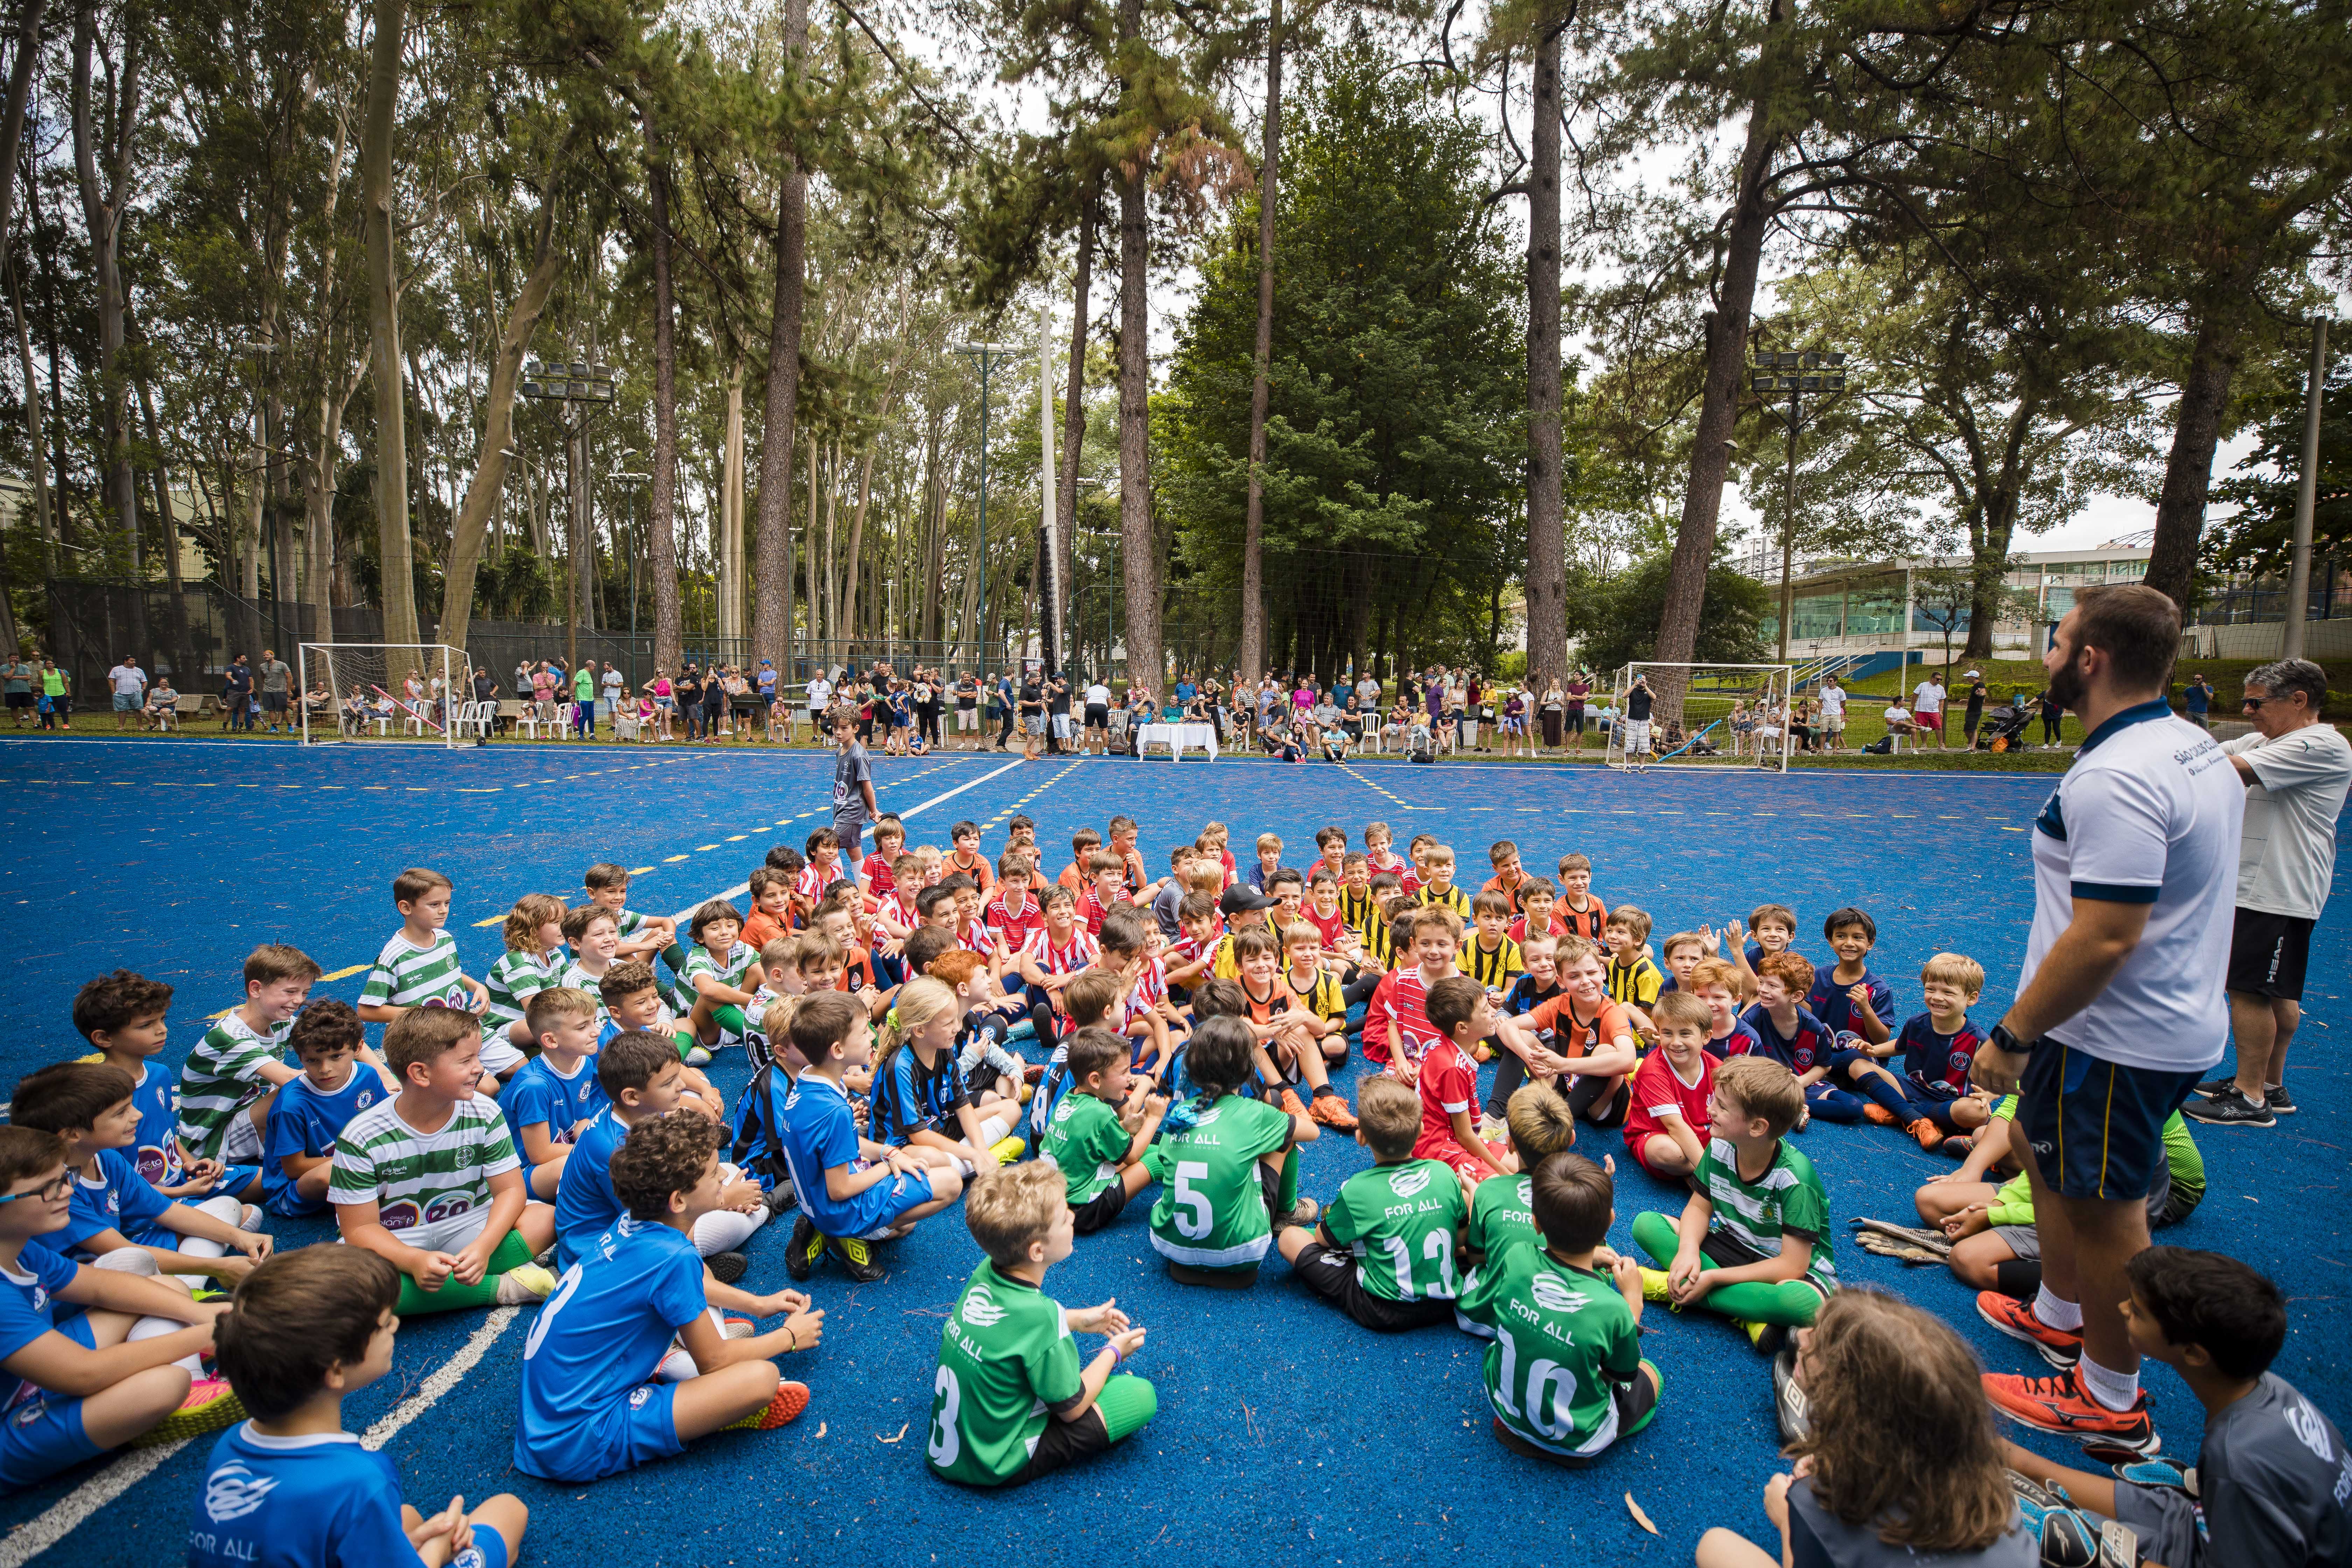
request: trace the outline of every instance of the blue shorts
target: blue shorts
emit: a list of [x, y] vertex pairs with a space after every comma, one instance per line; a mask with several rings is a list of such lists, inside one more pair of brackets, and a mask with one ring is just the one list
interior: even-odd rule
[[897, 1174], [889, 1182], [879, 1184], [856, 1195], [845, 1205], [809, 1205], [807, 1193], [802, 1194], [812, 1222], [824, 1236], [845, 1239], [877, 1240], [908, 1212], [934, 1201], [935, 1196], [928, 1173]]
[[[0, 1493], [26, 1489], [103, 1451], [84, 1433], [81, 1399], [41, 1391], [0, 1413]], [[57, 1325], [57, 1331], [88, 1349], [96, 1349], [88, 1316], [78, 1315]]]
[[683, 1452], [685, 1445], [677, 1436], [673, 1410], [676, 1384], [649, 1383], [635, 1388], [606, 1409], [529, 1447], [520, 1426], [516, 1433], [514, 1454], [517, 1468], [542, 1479], [572, 1483], [598, 1480]]
[[300, 1197], [292, 1183], [289, 1182], [275, 1194], [268, 1196], [263, 1205], [265, 1212], [278, 1217], [295, 1218], [315, 1216], [328, 1212], [331, 1206], [324, 1198], [310, 1200]]
[[2161, 1128], [2186, 1100], [2200, 1076], [2199, 1072], [2143, 1068], [2111, 1063], [2054, 1039], [2046, 1039], [2030, 1057], [2020, 1084], [2017, 1125], [2027, 1136], [2047, 1184], [2062, 1196], [2138, 1202], [2146, 1198], [2166, 1157]]
[[476, 1526], [473, 1531], [473, 1544], [449, 1561], [447, 1568], [509, 1568], [511, 1560], [509, 1544], [497, 1530], [485, 1526]]

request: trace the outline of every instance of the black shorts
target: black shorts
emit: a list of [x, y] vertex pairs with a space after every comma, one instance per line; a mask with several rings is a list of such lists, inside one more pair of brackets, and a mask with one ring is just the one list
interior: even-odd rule
[[1026, 1465], [1002, 1483], [999, 1489], [1014, 1488], [1108, 1451], [1112, 1445], [1104, 1418], [1097, 1408], [1091, 1407], [1076, 1421], [1065, 1421], [1050, 1413]]
[[1084, 723], [1087, 729], [1107, 729], [1108, 724], [1108, 708], [1106, 704], [1089, 703], [1085, 706]]
[[287, 711], [289, 705], [289, 694], [282, 692], [270, 692], [265, 691], [262, 695], [264, 711], [278, 713]]
[[1128, 1197], [1121, 1179], [1114, 1179], [1099, 1193], [1087, 1202], [1071, 1205], [1075, 1233], [1082, 1236], [1094, 1234], [1112, 1223], [1126, 1207]]
[[2031, 1055], [2019, 1087], [2018, 1128], [2026, 1134], [2047, 1184], [2064, 1197], [2143, 1202], [2166, 1158], [2161, 1127], [2186, 1100], [2200, 1076], [2200, 1072], [2137, 1068], [2108, 1062], [2055, 1039], [2045, 1039]]
[[2225, 985], [2227, 990], [2277, 1000], [2299, 1001], [2303, 991], [2314, 920], [2239, 908], [2235, 914]]
[[1585, 711], [1580, 708], [1568, 710], [1562, 718], [1563, 731], [1582, 734], [1585, 731]]
[[[1618, 1441], [1633, 1435], [1647, 1426], [1656, 1407], [1660, 1391], [1645, 1371], [1638, 1371], [1630, 1384], [1607, 1384], [1617, 1417]], [[1584, 1468], [1601, 1456], [1580, 1457], [1552, 1453], [1525, 1441], [1495, 1420], [1491, 1428], [1503, 1446], [1514, 1452], [1568, 1468]]]
[[12, 710], [30, 709], [35, 706], [35, 696], [30, 690], [5, 692], [5, 706]]
[[1378, 1298], [1363, 1289], [1357, 1260], [1349, 1250], [1311, 1242], [1294, 1263], [1294, 1273], [1315, 1293], [1334, 1303], [1360, 1326], [1381, 1332], [1397, 1332], [1438, 1323], [1452, 1323], [1454, 1303], [1450, 1300], [1425, 1299], [1408, 1302]]

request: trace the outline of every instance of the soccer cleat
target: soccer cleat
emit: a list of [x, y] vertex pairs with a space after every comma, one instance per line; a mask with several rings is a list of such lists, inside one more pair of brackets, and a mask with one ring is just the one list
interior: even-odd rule
[[1308, 1110], [1309, 1118], [1321, 1125], [1330, 1127], [1336, 1131], [1355, 1131], [1359, 1125], [1359, 1119], [1348, 1107], [1344, 1100], [1335, 1093], [1319, 1093], [1312, 1097]]
[[722, 1285], [731, 1285], [742, 1278], [748, 1268], [748, 1260], [742, 1253], [736, 1251], [722, 1251], [704, 1258], [705, 1264], [714, 1279]]
[[1317, 1201], [1309, 1197], [1300, 1196], [1286, 1215], [1281, 1216], [1278, 1223], [1285, 1226], [1312, 1226], [1319, 1220], [1321, 1210]]
[[796, 1190], [790, 1177], [786, 1175], [778, 1179], [775, 1185], [763, 1194], [763, 1201], [771, 1216], [793, 1209], [799, 1205]]
[[1940, 1147], [1945, 1136], [1940, 1129], [1929, 1119], [1922, 1117], [1914, 1121], [1905, 1131], [1927, 1152], [1934, 1152]]
[[723, 1320], [723, 1338], [730, 1340], [742, 1340], [753, 1337], [757, 1331], [755, 1322], [751, 1320], [735, 1316], [725, 1316]]
[[1300, 1100], [1296, 1091], [1286, 1085], [1281, 1089], [1276, 1103], [1285, 1113], [1295, 1117], [1308, 1118], [1308, 1109]]
[[2137, 1450], [2143, 1455], [2154, 1455], [2161, 1445], [2148, 1415], [2149, 1405], [2145, 1392], [2139, 1393], [2130, 1411], [2113, 1411], [2081, 1390], [2072, 1368], [2054, 1375], [2036, 1378], [2015, 1374], [1985, 1373], [1980, 1379], [1988, 1399], [1997, 1413], [2029, 1427], [2076, 1439], [2099, 1438]]
[[1771, 1369], [1777, 1423], [1785, 1444], [1794, 1444], [1805, 1438], [1810, 1433], [1810, 1401], [1797, 1377], [1795, 1346], [1783, 1345], [1774, 1358]]
[[1027, 1150], [1026, 1140], [1017, 1134], [1004, 1138], [992, 1146], [990, 1152], [998, 1166], [1008, 1165], [1019, 1160]]
[[1766, 1356], [1776, 1357], [1788, 1342], [1788, 1330], [1782, 1325], [1733, 1319], [1736, 1325], [1746, 1332], [1755, 1349]]
[[1865, 1121], [1874, 1125], [1892, 1127], [1898, 1124], [1896, 1117], [1883, 1106], [1873, 1101], [1865, 1103], [1863, 1113]]
[[789, 1277], [796, 1282], [805, 1282], [812, 1277], [816, 1262], [825, 1250], [826, 1239], [817, 1230], [809, 1215], [803, 1210], [796, 1218], [785, 1258]]
[[1477, 1126], [1477, 1136], [1484, 1142], [1494, 1144], [1502, 1144], [1507, 1141], [1508, 1133], [1507, 1124], [1504, 1119], [1489, 1113], [1482, 1116]]
[[247, 1413], [227, 1381], [213, 1375], [193, 1379], [187, 1394], [179, 1407], [147, 1432], [131, 1440], [133, 1447], [151, 1447], [222, 1430], [245, 1419]]
[[2182, 1107], [2182, 1114], [2191, 1120], [2207, 1124], [2256, 1128], [2268, 1128], [2276, 1126], [2276, 1117], [2267, 1104], [2257, 1105], [2231, 1088], [2202, 1100], [2192, 1098]]
[[791, 1380], [780, 1383], [776, 1393], [769, 1403], [760, 1410], [729, 1425], [728, 1430], [772, 1430], [789, 1424], [798, 1418], [809, 1403], [810, 1394], [806, 1385]]
[[2082, 1337], [2079, 1331], [2056, 1329], [2043, 1322], [2034, 1314], [2032, 1300], [2021, 1300], [1996, 1290], [1979, 1291], [1976, 1305], [1980, 1318], [1999, 1332], [2033, 1346], [2052, 1366], [2071, 1370], [2081, 1355]]
[[856, 1237], [829, 1237], [824, 1244], [854, 1282], [860, 1284], [877, 1282], [887, 1274], [871, 1244]]
[[712, 1054], [706, 1047], [697, 1044], [681, 1051], [681, 1061], [688, 1067], [699, 1067], [711, 1061]]
[[532, 1264], [522, 1264], [498, 1277], [496, 1300], [499, 1306], [518, 1306], [535, 1303], [545, 1300], [555, 1289], [558, 1278], [549, 1270]]
[[1639, 1270], [1644, 1301], [1659, 1303], [1671, 1303], [1670, 1274], [1667, 1270], [1642, 1267]]
[[1033, 1086], [1041, 1082], [1046, 1068], [1041, 1064], [1028, 1064], [1023, 1068], [1023, 1079], [1025, 1083]]
[[1940, 1152], [1948, 1157], [1964, 1161], [1974, 1150], [1977, 1142], [1972, 1134], [1958, 1134], [1945, 1139], [1939, 1146]]
[[1859, 1233], [1857, 1239], [1874, 1234], [1931, 1251], [1941, 1257], [1948, 1255], [1953, 1243], [1940, 1230], [1923, 1226], [1908, 1226], [1870, 1218], [1857, 1217], [1848, 1222]]

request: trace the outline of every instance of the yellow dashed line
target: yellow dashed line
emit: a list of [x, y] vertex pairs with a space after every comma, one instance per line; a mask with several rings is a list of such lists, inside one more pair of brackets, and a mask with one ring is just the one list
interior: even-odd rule
[[672, 863], [686, 860], [688, 857], [683, 854], [665, 858], [665, 863]]
[[650, 874], [657, 868], [651, 866], [633, 868], [630, 874], [634, 876]]
[[488, 919], [478, 921], [472, 923], [477, 930], [501, 924], [506, 917], [502, 915], [495, 915]]

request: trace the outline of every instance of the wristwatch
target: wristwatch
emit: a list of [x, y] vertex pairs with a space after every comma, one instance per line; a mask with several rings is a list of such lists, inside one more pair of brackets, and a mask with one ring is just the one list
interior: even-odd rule
[[1996, 1049], [2013, 1055], [2030, 1055], [2042, 1043], [2040, 1038], [2020, 1041], [2004, 1024], [1997, 1024], [1990, 1034], [1990, 1042]]

